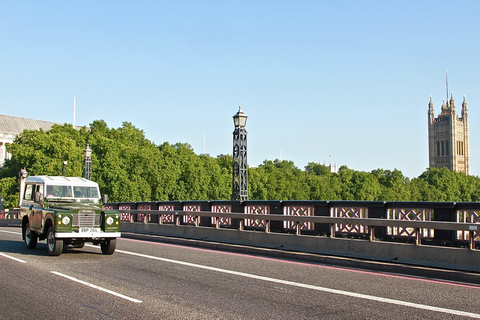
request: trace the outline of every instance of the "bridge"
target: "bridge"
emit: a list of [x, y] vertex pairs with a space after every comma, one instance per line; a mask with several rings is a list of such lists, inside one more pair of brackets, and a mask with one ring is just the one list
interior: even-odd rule
[[[277, 254], [288, 254], [292, 252], [299, 252], [324, 257], [343, 257], [456, 270], [480, 272], [480, 203], [428, 202], [379, 202], [357, 201], [157, 201], [153, 202], [125, 202], [105, 203], [104, 208], [120, 210], [122, 222], [122, 232], [191, 239], [259, 248], [277, 249]], [[15, 218], [16, 212], [11, 212], [0, 217], [9, 219], [0, 220], [0, 225]]]
[[128, 232], [207, 240], [218, 242], [317, 254], [347, 257], [477, 272], [480, 271], [479, 231], [480, 225], [480, 203], [423, 202], [307, 201], [196, 201], [174, 202], [163, 202], [107, 203], [105, 207], [119, 210], [122, 216], [122, 231]]
[[2, 319], [28, 318], [35, 313], [37, 318], [76, 319], [322, 319], [476, 319], [480, 318], [478, 306], [479, 285], [469, 283], [343, 267], [239, 253], [125, 238], [118, 239], [116, 253], [111, 256], [102, 255], [98, 247], [87, 245], [83, 248], [66, 248], [61, 258], [46, 255], [46, 242], [40, 241], [36, 250], [27, 250], [21, 240], [21, 227], [0, 227], [0, 286], [2, 290], [0, 312]]
[[[15, 211], [4, 214], [0, 218], [0, 288], [5, 288], [0, 305], [0, 313], [4, 319], [24, 318], [34, 313], [57, 318], [124, 318], [221, 319], [324, 318], [340, 319], [351, 318], [480, 318], [478, 310], [478, 296], [480, 288], [478, 231], [480, 203], [410, 203], [388, 202], [303, 201], [201, 201], [169, 202], [105, 203], [106, 208], [117, 209], [122, 213], [124, 237], [118, 239], [116, 254], [112, 256], [101, 255], [97, 247], [90, 245], [80, 248], [66, 247], [61, 258], [53, 258], [45, 254], [46, 242], [40, 241], [36, 250], [25, 249]], [[49, 297], [44, 299], [30, 299], [32, 295]], [[229, 250], [212, 250], [207, 248], [225, 248]]]

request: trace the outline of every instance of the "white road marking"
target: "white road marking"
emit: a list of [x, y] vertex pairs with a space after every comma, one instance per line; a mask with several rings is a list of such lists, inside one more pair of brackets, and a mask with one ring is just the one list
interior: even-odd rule
[[0, 252], [0, 256], [3, 256], [10, 259], [17, 261], [17, 262], [26, 263], [26, 261], [16, 258]]
[[10, 231], [0, 230], [0, 232], [5, 233], [13, 234], [17, 235], [21, 235], [23, 233], [19, 232], [14, 232]]
[[55, 274], [76, 282], [87, 286], [96, 289], [113, 295], [133, 302], [138, 303], [142, 303], [142, 301], [140, 300], [135, 299], [121, 294], [101, 287], [75, 278], [55, 271], [51, 271], [51, 273]]
[[155, 260], [186, 266], [223, 273], [259, 280], [298, 287], [324, 292], [352, 297], [362, 299], [370, 300], [385, 303], [431, 311], [435, 311], [452, 315], [470, 317], [480, 319], [480, 314], [426, 305], [404, 301], [351, 292], [312, 285], [262, 276], [247, 273], [224, 269], [202, 265], [181, 261], [153, 256], [132, 252], [117, 249], [116, 252], [122, 253], [134, 256]]

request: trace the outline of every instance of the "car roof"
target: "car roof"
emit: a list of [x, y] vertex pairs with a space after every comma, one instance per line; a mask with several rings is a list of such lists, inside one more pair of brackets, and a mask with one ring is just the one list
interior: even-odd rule
[[89, 186], [93, 186], [98, 187], [97, 183], [84, 178], [78, 177], [51, 176], [45, 175], [41, 175], [39, 176], [31, 176], [26, 178], [26, 183], [44, 183], [48, 185], [60, 185]]

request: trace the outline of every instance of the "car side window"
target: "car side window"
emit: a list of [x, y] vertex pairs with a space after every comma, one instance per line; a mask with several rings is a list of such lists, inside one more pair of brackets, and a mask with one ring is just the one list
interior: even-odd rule
[[30, 185], [26, 185], [24, 197], [25, 200], [32, 200], [33, 198], [33, 189], [34, 185], [28, 184]]
[[39, 192], [43, 194], [43, 185], [41, 184], [37, 185], [36, 186], [36, 192]]

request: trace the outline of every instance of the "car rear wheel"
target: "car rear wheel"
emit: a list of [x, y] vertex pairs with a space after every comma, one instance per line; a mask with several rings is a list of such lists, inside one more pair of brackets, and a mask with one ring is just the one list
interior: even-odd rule
[[58, 256], [62, 253], [63, 249], [63, 240], [60, 240], [56, 239], [54, 230], [52, 226], [50, 226], [47, 233], [47, 250], [50, 256]]
[[34, 249], [36, 247], [38, 238], [36, 233], [30, 229], [29, 225], [28, 221], [24, 227], [25, 243], [26, 248], [30, 249]]
[[116, 246], [116, 239], [114, 238], [112, 239], [106, 239], [106, 240], [101, 242], [101, 245], [100, 243], [102, 253], [106, 255], [110, 255], [114, 253]]

